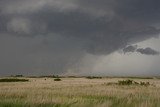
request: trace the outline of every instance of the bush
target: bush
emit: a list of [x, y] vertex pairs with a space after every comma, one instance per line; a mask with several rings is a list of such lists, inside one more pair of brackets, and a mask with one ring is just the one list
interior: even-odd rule
[[133, 84], [133, 80], [121, 80], [123, 81], [118, 81], [118, 84], [121, 85], [132, 85]]
[[25, 77], [22, 75], [15, 75], [15, 77]]
[[58, 78], [58, 76], [52, 75], [44, 75], [37, 77], [38, 78]]
[[132, 82], [136, 85], [139, 85], [139, 83], [135, 81]]
[[61, 81], [61, 79], [59, 78], [55, 78], [54, 81]]
[[118, 85], [136, 85], [147, 86], [152, 85], [148, 82], [141, 82], [139, 83], [135, 81], [131, 80], [121, 80], [123, 81], [118, 81]]
[[102, 79], [102, 77], [91, 76], [89, 76], [85, 78], [89, 79]]
[[25, 77], [22, 75], [12, 75], [9, 77]]
[[30, 80], [26, 79], [23, 79], [11, 78], [3, 78], [5, 79], [0, 79], [0, 82], [26, 82]]
[[140, 85], [145, 86], [149, 86], [151, 84], [148, 82], [140, 82]]
[[113, 82], [109, 82], [105, 85], [117, 85], [117, 83]]

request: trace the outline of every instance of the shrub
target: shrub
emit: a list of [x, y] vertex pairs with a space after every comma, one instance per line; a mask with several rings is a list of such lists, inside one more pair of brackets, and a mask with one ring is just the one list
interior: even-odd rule
[[54, 81], [61, 81], [61, 79], [59, 78], [55, 78]]
[[23, 77], [23, 75], [15, 75], [15, 77]]
[[59, 78], [57, 76], [53, 75], [43, 75], [41, 76], [37, 77], [39, 78]]
[[102, 79], [102, 77], [91, 76], [89, 76], [85, 78], [89, 79]]
[[105, 85], [117, 85], [117, 83], [113, 82], [109, 82]]
[[136, 85], [139, 85], [139, 83], [135, 81], [132, 82]]
[[148, 82], [141, 82], [139, 83], [135, 81], [131, 80], [121, 80], [123, 81], [118, 81], [118, 85], [136, 85], [147, 86], [152, 85]]
[[26, 82], [30, 80], [26, 79], [23, 79], [11, 78], [3, 78], [5, 79], [0, 79], [0, 82]]
[[140, 82], [140, 85], [145, 86], [149, 86], [151, 84], [148, 82]]
[[132, 85], [133, 84], [133, 80], [121, 80], [123, 81], [118, 81], [118, 84], [121, 85]]

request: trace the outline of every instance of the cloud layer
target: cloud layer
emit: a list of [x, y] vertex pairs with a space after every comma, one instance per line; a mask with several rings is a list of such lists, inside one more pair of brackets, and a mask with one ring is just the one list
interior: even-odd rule
[[[158, 26], [157, 26], [160, 22], [160, 6], [159, 8], [160, 0], [133, 0], [74, 0], [7, 0], [0, 0], [0, 40], [1, 44], [0, 49], [2, 53], [0, 54], [0, 58], [2, 58], [1, 65], [5, 63], [12, 68], [14, 72], [18, 71], [33, 71], [52, 72], [52, 70], [55, 72], [65, 72], [73, 67], [83, 59], [86, 54], [99, 55], [108, 55], [118, 50], [125, 48], [125, 52], [131, 51], [135, 51], [135, 47], [124, 48], [128, 45], [146, 40], [150, 38], [157, 37], [159, 36], [160, 30]], [[144, 54], [157, 54], [157, 52], [149, 48], [144, 49], [137, 49], [137, 52]], [[5, 67], [1, 67], [4, 68], [0, 71], [12, 72], [10, 71], [12, 70]], [[24, 64], [22, 68], [17, 65], [22, 63]], [[16, 62], [13, 65], [13, 59]], [[15, 58], [15, 55], [20, 57]]]
[[126, 47], [123, 49], [123, 51], [124, 53], [133, 52], [131, 53], [136, 52], [147, 55], [159, 55], [160, 53], [160, 52], [157, 51], [149, 47], [145, 48], [138, 48], [138, 46], [136, 45], [131, 46], [133, 45], [131, 45]]
[[144, 49], [142, 48], [137, 49], [136, 51], [142, 53], [140, 54], [153, 55], [159, 55], [160, 53], [157, 51], [148, 47]]

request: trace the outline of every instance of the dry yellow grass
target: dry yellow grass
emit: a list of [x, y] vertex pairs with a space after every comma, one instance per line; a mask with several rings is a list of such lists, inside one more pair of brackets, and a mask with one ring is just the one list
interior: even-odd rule
[[23, 106], [30, 107], [64, 107], [160, 107], [160, 80], [156, 79], [133, 79], [133, 80], [138, 82], [142, 81], [149, 82], [155, 86], [147, 86], [149, 87], [133, 85], [129, 86], [109, 85], [107, 85], [107, 83], [112, 82], [116, 82], [119, 80], [124, 80], [121, 78], [109, 78], [97, 79], [75, 78], [62, 78], [62, 81], [56, 81], [55, 82], [53, 78], [47, 78], [45, 81], [45, 78], [29, 78], [29, 82], [4, 83], [0, 83], [0, 107], [6, 106], [9, 107], [25, 107]]

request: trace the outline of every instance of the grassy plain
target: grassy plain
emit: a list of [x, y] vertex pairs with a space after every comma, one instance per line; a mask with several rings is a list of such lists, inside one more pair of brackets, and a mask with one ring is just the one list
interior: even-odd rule
[[153, 85], [148, 86], [132, 85], [109, 85], [107, 84], [113, 82], [117, 82], [120, 80], [126, 80], [126, 78], [99, 78], [94, 79], [80, 78], [61, 78], [61, 81], [54, 81], [54, 78], [26, 78], [30, 80], [28, 81], [30, 82], [1, 82], [0, 85], [0, 107], [160, 107], [160, 80], [158, 79], [138, 79], [130, 78], [133, 80], [137, 82], [143, 81], [144, 82], [148, 82]]

